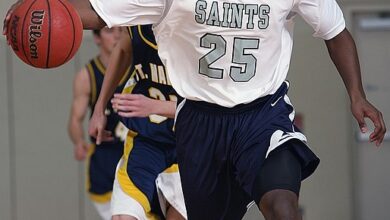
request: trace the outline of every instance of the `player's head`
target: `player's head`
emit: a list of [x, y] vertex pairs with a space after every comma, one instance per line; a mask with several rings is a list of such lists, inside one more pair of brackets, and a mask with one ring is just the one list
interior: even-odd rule
[[121, 29], [118, 27], [108, 28], [106, 27], [100, 30], [93, 30], [93, 33], [95, 42], [102, 52], [111, 53], [111, 52], [115, 46], [118, 41], [120, 37], [120, 35]]

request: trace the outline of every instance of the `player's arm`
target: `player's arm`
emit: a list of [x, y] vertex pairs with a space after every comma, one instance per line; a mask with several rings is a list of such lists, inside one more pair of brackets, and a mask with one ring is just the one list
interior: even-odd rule
[[91, 5], [88, 0], [69, 0], [78, 12], [82, 21], [83, 27], [85, 29], [92, 29], [90, 30], [96, 29], [100, 29], [106, 26], [106, 24], [101, 18], [95, 11]]
[[90, 98], [90, 82], [87, 69], [83, 68], [80, 72], [76, 74], [73, 84], [73, 98], [72, 102], [70, 115], [68, 123], [68, 132], [71, 139], [74, 145], [74, 153], [75, 159], [80, 160], [85, 159], [88, 149], [88, 144], [84, 137], [83, 124], [84, 119], [87, 112]]
[[330, 56], [343, 80], [350, 98], [352, 112], [358, 123], [362, 132], [367, 132], [367, 127], [364, 118], [367, 117], [371, 119], [375, 126], [374, 132], [370, 134], [370, 141], [379, 145], [383, 140], [386, 129], [381, 113], [367, 101], [364, 92], [361, 79], [361, 75], [357, 53], [354, 41], [345, 26], [345, 21], [342, 11], [335, 0], [295, 0], [294, 5], [292, 10], [300, 14], [303, 18], [315, 31], [314, 36], [325, 40]]
[[[78, 12], [82, 21], [84, 29], [100, 29], [105, 26], [111, 27], [116, 26], [127, 26], [149, 24], [154, 24], [161, 20], [162, 16], [163, 16], [167, 1], [165, 0], [143, 1], [119, 0], [112, 1], [104, 0], [70, 0], [70, 1]], [[24, 0], [19, 0], [10, 7], [4, 20], [3, 29], [3, 35], [7, 35], [7, 31], [11, 16], [11, 14], [16, 7], [21, 4]]]
[[117, 111], [120, 116], [125, 117], [147, 117], [153, 114], [162, 116], [170, 118], [174, 118], [176, 110], [176, 102], [172, 101], [165, 101], [153, 99], [140, 94], [115, 94], [112, 102], [113, 108]]
[[[70, 1], [75, 8], [78, 12], [82, 21], [83, 27], [85, 29], [100, 29], [106, 26], [106, 24], [101, 18], [95, 11], [91, 5], [88, 0], [83, 0], [79, 1], [75, 0]], [[19, 0], [10, 7], [3, 22], [3, 35], [7, 36], [7, 31], [12, 12], [21, 4], [25, 1], [23, 0]]]
[[109, 63], [105, 73], [102, 88], [100, 92], [99, 96], [95, 105], [94, 111], [89, 124], [89, 134], [96, 138], [97, 145], [98, 144], [110, 137], [103, 135], [108, 133], [104, 131], [106, 124], [106, 117], [104, 113], [105, 109], [121, 79], [122, 79], [128, 68], [131, 64], [132, 56], [132, 50], [131, 41], [127, 31], [124, 27], [121, 33], [121, 38], [113, 50], [111, 54]]
[[378, 147], [382, 142], [386, 131], [386, 127], [381, 112], [368, 102], [365, 95], [362, 84], [360, 68], [356, 47], [353, 39], [347, 29], [344, 30], [334, 38], [325, 41], [331, 58], [337, 68], [339, 73], [343, 80], [350, 98], [352, 112], [358, 123], [360, 128], [363, 133], [367, 132], [367, 127], [364, 118], [367, 117], [373, 121], [375, 128], [374, 132], [370, 134], [370, 141], [375, 142]]

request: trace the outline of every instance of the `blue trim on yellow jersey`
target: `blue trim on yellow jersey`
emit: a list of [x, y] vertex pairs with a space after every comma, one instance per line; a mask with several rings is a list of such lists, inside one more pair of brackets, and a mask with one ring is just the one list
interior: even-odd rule
[[144, 210], [148, 220], [158, 220], [160, 219], [156, 214], [152, 213], [151, 205], [146, 195], [136, 186], [127, 173], [128, 161], [129, 156], [134, 146], [134, 138], [139, 134], [135, 132], [130, 130], [129, 129], [125, 143], [125, 147], [124, 154], [122, 158], [122, 163], [117, 172], [117, 178], [122, 190], [127, 194], [140, 203]]

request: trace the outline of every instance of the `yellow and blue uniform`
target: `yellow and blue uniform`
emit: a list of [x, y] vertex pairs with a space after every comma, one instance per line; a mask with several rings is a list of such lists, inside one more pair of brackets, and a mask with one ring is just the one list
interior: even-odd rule
[[[87, 183], [87, 189], [90, 195], [91, 200], [98, 203], [105, 203], [110, 201], [112, 192], [112, 188], [115, 177], [115, 172], [116, 166], [122, 155], [123, 151], [123, 147], [127, 129], [125, 127], [120, 121], [120, 117], [114, 112], [111, 103], [109, 102], [105, 111], [107, 118], [106, 130], [111, 131], [115, 140], [108, 142], [104, 142], [99, 145], [96, 145], [96, 140], [92, 137], [90, 137], [92, 144], [91, 150], [89, 155]], [[103, 83], [105, 69], [98, 57], [96, 57], [89, 62], [86, 67], [89, 74], [91, 89], [91, 95], [89, 104], [91, 109], [94, 109], [95, 104]], [[125, 83], [129, 77], [129, 70], [127, 72], [114, 92], [118, 93], [123, 90]]]
[[[120, 186], [123, 191], [142, 205], [148, 219], [157, 219], [162, 218], [162, 213], [158, 201], [155, 181], [158, 175], [168, 168], [178, 171], [176, 163], [176, 157], [175, 138], [173, 130], [174, 120], [164, 117], [156, 115], [152, 115], [147, 117], [122, 118], [122, 121], [129, 130], [125, 146], [123, 158], [117, 173], [117, 178]], [[123, 93], [141, 94], [147, 97], [167, 101], [177, 101], [177, 94], [171, 86], [169, 78], [157, 52], [157, 47], [151, 27], [151, 25], [129, 27], [129, 34], [131, 38], [133, 50], [133, 64], [131, 71], [133, 76], [128, 82]]]

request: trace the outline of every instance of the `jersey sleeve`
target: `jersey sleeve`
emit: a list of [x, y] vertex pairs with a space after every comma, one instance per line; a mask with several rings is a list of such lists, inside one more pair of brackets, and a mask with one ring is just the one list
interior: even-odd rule
[[345, 22], [342, 11], [339, 6], [335, 0], [295, 0], [294, 5], [293, 11], [297, 12], [315, 31], [313, 36], [327, 40], [331, 39], [336, 36], [345, 29]]
[[119, 26], [129, 26], [149, 24], [155, 24], [159, 22], [163, 16], [165, 4], [165, 0], [89, 0], [93, 8], [100, 17], [104, 20], [108, 27]]

